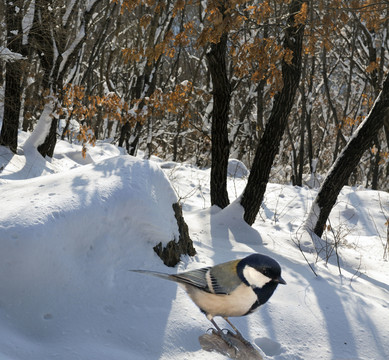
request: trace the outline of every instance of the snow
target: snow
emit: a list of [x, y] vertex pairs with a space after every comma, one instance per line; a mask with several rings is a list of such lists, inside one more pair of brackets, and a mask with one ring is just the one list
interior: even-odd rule
[[52, 120], [51, 116], [52, 116], [55, 105], [55, 99], [48, 99], [47, 103], [46, 103], [38, 121], [37, 125], [34, 130], [30, 137], [28, 138], [24, 144], [24, 148], [26, 152], [35, 149], [39, 146], [43, 144], [46, 138], [49, 133]]
[[29, 4], [26, 12], [23, 17], [22, 22], [23, 37], [22, 42], [23, 46], [28, 44], [28, 36], [33, 24], [34, 15], [35, 11], [35, 0], [34, 0], [29, 3]]
[[62, 25], [65, 27], [69, 18], [70, 15], [73, 10], [76, 0], [71, 0], [69, 4], [67, 5], [65, 13], [63, 16], [62, 21]]
[[19, 53], [12, 52], [12, 51], [5, 47], [1, 46], [0, 47], [0, 59], [4, 61], [16, 61], [26, 59], [24, 56]]
[[[222, 354], [203, 352], [197, 339], [212, 325], [176, 284], [130, 272], [129, 269], [146, 269], [172, 273], [215, 264], [259, 252], [275, 258], [281, 265], [286, 286], [279, 286], [271, 299], [254, 314], [231, 320], [247, 339], [261, 348], [266, 359], [389, 359], [389, 266], [385, 252], [389, 197], [388, 193], [345, 187], [331, 215], [331, 230], [324, 233], [322, 241], [328, 243], [334, 236], [339, 239], [340, 273], [334, 252], [330, 258], [307, 251], [303, 255], [296, 243], [310, 250], [310, 239], [301, 229], [318, 190], [269, 183], [260, 215], [252, 228], [242, 220], [243, 211], [238, 200], [247, 180], [245, 168], [235, 159], [229, 162], [240, 170], [236, 177], [229, 177], [229, 192], [232, 204], [223, 210], [209, 205], [209, 170], [152, 157], [150, 161], [125, 155], [123, 151], [107, 142], [100, 142], [88, 149], [87, 158], [81, 157], [81, 146], [59, 140], [53, 159], [46, 160], [32, 153], [14, 155], [4, 147], [0, 148], [0, 358], [8, 360], [77, 359], [105, 360], [156, 359], [226, 359]], [[171, 205], [180, 198], [197, 254], [194, 258], [184, 257], [177, 268], [166, 268], [151, 248], [161, 241], [165, 243], [179, 236]], [[26, 133], [19, 133], [20, 149], [28, 137]], [[227, 327], [223, 319], [215, 319], [220, 326]], [[314, 275], [307, 261], [318, 275]]]
[[248, 177], [249, 173], [249, 171], [245, 165], [244, 164], [244, 163], [236, 159], [229, 159], [227, 172], [228, 176], [238, 178]]
[[76, 37], [69, 47], [62, 55], [63, 58], [60, 64], [59, 68], [58, 73], [61, 73], [65, 66], [68, 61], [69, 57], [75, 50], [85, 36], [86, 35], [85, 31], [85, 27], [86, 26], [82, 25], [78, 32]]

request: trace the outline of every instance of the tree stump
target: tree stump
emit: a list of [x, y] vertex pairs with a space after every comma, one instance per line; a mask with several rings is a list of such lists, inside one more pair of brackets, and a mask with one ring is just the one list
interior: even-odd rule
[[153, 249], [157, 254], [163, 261], [166, 266], [174, 267], [180, 260], [181, 255], [185, 255], [194, 256], [196, 253], [193, 243], [189, 235], [188, 227], [183, 217], [181, 205], [177, 202], [172, 205], [177, 223], [179, 231], [179, 240], [174, 239], [167, 243], [167, 244], [164, 248], [161, 243], [157, 244]]

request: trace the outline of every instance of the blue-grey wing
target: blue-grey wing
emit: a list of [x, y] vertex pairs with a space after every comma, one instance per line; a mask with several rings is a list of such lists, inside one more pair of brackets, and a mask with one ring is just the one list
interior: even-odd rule
[[212, 267], [208, 267], [190, 271], [174, 275], [169, 276], [178, 282], [194, 286], [206, 292], [217, 294], [228, 294], [235, 290], [242, 282], [237, 273], [236, 267], [239, 260], [235, 260]]
[[175, 281], [183, 284], [187, 284], [198, 288], [208, 292], [210, 292], [207, 279], [207, 273], [209, 273], [210, 267], [205, 267], [207, 268], [203, 268], [195, 270], [188, 271], [183, 273], [175, 274], [170, 275], [170, 279], [171, 278]]

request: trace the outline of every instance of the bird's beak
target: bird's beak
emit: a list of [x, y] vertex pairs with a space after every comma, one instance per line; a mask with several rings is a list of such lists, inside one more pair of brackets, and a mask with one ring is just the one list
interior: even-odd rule
[[277, 280], [276, 278], [276, 282], [280, 283], [278, 284], [282, 284], [286, 285], [287, 284], [285, 280], [280, 276]]

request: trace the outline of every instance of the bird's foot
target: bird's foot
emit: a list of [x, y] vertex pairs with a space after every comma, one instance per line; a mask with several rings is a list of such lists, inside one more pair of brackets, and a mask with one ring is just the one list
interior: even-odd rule
[[214, 334], [218, 336], [226, 343], [231, 347], [237, 349], [237, 346], [232, 343], [231, 338], [238, 340], [247, 346], [251, 346], [252, 348], [252, 344], [249, 341], [245, 339], [241, 333], [234, 326], [234, 329], [235, 333], [228, 329], [222, 329], [218, 327], [216, 328], [210, 328], [206, 331], [212, 333], [210, 334]]
[[237, 328], [232, 323], [227, 317], [224, 317], [224, 319], [231, 327], [235, 333], [236, 334], [230, 333], [233, 334], [232, 336], [247, 346], [247, 345], [252, 346], [250, 342], [246, 340]]
[[203, 335], [199, 337], [200, 344], [203, 350], [210, 351], [215, 351], [229, 357], [231, 359], [263, 360], [263, 358], [259, 352], [246, 340], [242, 337], [231, 331], [226, 329], [222, 330], [212, 328], [208, 330], [208, 333]]
[[227, 329], [212, 329], [212, 333], [218, 336], [230, 347], [236, 351], [239, 351], [238, 347], [235, 345], [231, 339], [231, 337], [233, 337], [236, 335]]

